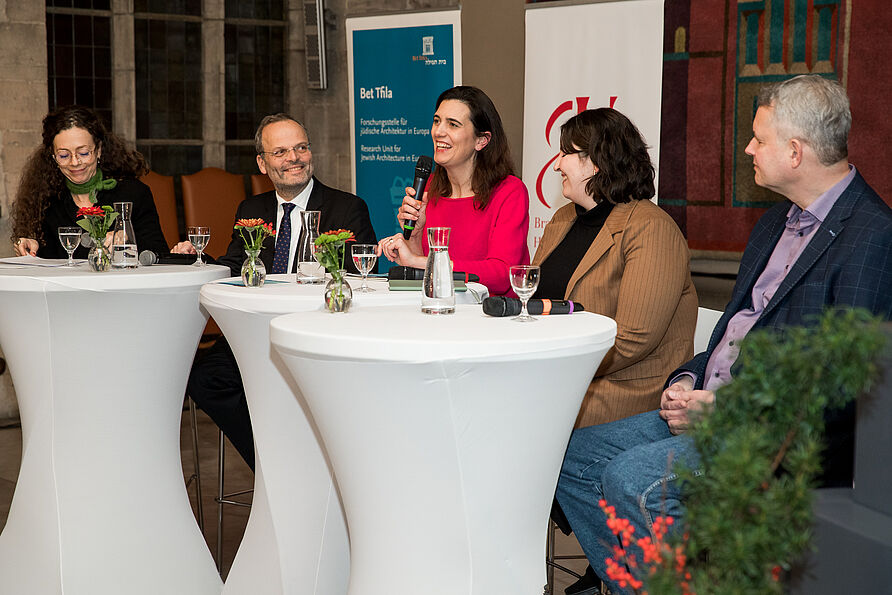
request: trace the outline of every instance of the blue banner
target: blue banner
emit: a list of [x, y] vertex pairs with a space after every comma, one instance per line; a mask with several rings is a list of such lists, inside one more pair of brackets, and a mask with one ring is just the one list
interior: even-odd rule
[[[412, 185], [416, 161], [420, 155], [433, 155], [430, 130], [436, 99], [440, 93], [454, 85], [453, 24], [362, 30], [353, 30], [353, 80], [355, 185], [356, 193], [368, 203], [374, 228], [379, 238], [395, 233], [400, 230], [395, 216], [407, 187]], [[391, 264], [385, 260], [379, 263], [379, 272], [385, 272]]]

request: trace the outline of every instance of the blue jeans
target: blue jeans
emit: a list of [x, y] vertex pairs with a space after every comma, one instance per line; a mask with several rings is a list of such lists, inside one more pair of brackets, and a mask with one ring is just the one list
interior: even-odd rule
[[[614, 593], [623, 593], [623, 589], [607, 579], [605, 559], [613, 556], [612, 547], [620, 542], [606, 526], [606, 516], [597, 504], [600, 499], [615, 507], [617, 516], [629, 520], [636, 529], [634, 539], [646, 536], [651, 530], [655, 516], [666, 515], [679, 519], [683, 514], [679, 484], [669, 462], [681, 460], [695, 469], [697, 465], [696, 451], [686, 436], [673, 436], [656, 410], [610, 423], [577, 429], [572, 433], [560, 475], [556, 496], [592, 567]], [[635, 552], [640, 562], [640, 552]]]

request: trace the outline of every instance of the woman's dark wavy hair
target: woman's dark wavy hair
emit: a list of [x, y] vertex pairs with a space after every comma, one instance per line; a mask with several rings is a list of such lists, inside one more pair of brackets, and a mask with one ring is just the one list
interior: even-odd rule
[[600, 108], [581, 112], [561, 126], [560, 149], [565, 154], [580, 154], [590, 158], [598, 170], [587, 182], [585, 191], [597, 201], [604, 199], [614, 204], [653, 198], [655, 194], [654, 178], [655, 171], [647, 150], [647, 146], [638, 129], [625, 115], [611, 108]]
[[[474, 128], [475, 136], [482, 136], [485, 132], [490, 132], [490, 139], [486, 146], [476, 153], [475, 164], [471, 182], [475, 198], [475, 209], [482, 210], [486, 208], [497, 185], [507, 177], [515, 173], [506, 135], [499, 115], [491, 99], [481, 89], [471, 86], [456, 86], [441, 93], [436, 102], [436, 110], [445, 100], [457, 100], [467, 105], [470, 111], [470, 120]], [[429, 189], [430, 198], [434, 200], [438, 197], [449, 197], [453, 189], [444, 168], [436, 167], [432, 177]]]
[[60, 132], [75, 127], [87, 130], [92, 136], [97, 150], [101, 148], [100, 166], [106, 179], [136, 178], [148, 172], [148, 165], [141, 153], [126, 146], [124, 140], [109, 132], [99, 117], [89, 108], [74, 105], [60, 108], [48, 114], [43, 120], [42, 143], [32, 154], [25, 166], [11, 211], [13, 240], [22, 237], [30, 237], [43, 244], [42, 221], [50, 202], [66, 189], [65, 179], [53, 157], [53, 141]]

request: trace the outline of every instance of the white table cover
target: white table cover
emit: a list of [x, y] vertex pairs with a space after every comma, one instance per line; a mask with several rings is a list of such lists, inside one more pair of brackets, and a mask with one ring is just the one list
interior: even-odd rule
[[207, 317], [197, 300], [200, 285], [229, 274], [224, 267], [159, 266], [93, 274], [84, 263], [76, 268], [0, 267], [0, 340], [17, 391], [21, 413], [23, 446], [22, 463], [6, 526], [0, 536], [0, 593], [38, 595], [175, 595], [219, 594], [223, 586], [190, 507], [181, 469], [179, 434], [183, 398], [188, 372]]
[[338, 318], [315, 312], [287, 315], [271, 321], [270, 339], [293, 375], [321, 432], [343, 500], [351, 541], [350, 595], [539, 595], [545, 582], [544, 538], [552, 498], [567, 441], [587, 387], [605, 353], [613, 344], [617, 326], [611, 319], [588, 313], [549, 317], [527, 324], [485, 316], [479, 306], [459, 306], [453, 316], [427, 316], [417, 311], [391, 307], [369, 308]]
[[[255, 438], [255, 488], [251, 512], [243, 539], [224, 586], [224, 594], [342, 595], [346, 593], [349, 570], [349, 547], [346, 527], [338, 495], [314, 424], [307, 414], [303, 398], [280, 358], [269, 344], [269, 322], [277, 316], [291, 312], [321, 311], [324, 285], [299, 285], [294, 282], [267, 284], [258, 289], [235, 286], [222, 282], [206, 285], [201, 291], [201, 303], [209, 310], [228, 340], [238, 363], [246, 393]], [[420, 311], [420, 292], [389, 292], [386, 280], [370, 279], [368, 284], [377, 291], [370, 293], [354, 292], [352, 311], [346, 314], [320, 313], [330, 320], [344, 318], [349, 320], [370, 305], [402, 304], [405, 312]], [[457, 302], [471, 302], [475, 298], [469, 293], [457, 293]], [[487, 297], [486, 288], [479, 284], [470, 284], [480, 297]], [[294, 275], [270, 275], [269, 280], [294, 280]], [[358, 288], [360, 280], [350, 278], [351, 287]]]

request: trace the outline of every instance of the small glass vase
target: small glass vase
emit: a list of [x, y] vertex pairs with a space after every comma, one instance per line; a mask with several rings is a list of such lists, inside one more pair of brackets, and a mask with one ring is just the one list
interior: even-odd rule
[[326, 308], [332, 313], [339, 312], [348, 312], [352, 304], [352, 299], [353, 291], [345, 277], [346, 271], [343, 269], [331, 273], [332, 278], [327, 282], [324, 292], [324, 300]]
[[241, 277], [245, 287], [259, 287], [263, 286], [266, 276], [266, 269], [264, 264], [259, 257], [261, 250], [245, 249], [247, 256], [241, 268]]
[[93, 239], [93, 244], [89, 251], [87, 260], [92, 271], [99, 272], [105, 272], [109, 270], [111, 266], [111, 259], [109, 251], [100, 240]]

